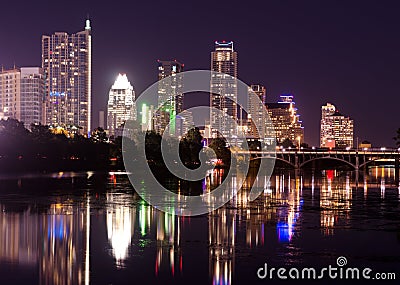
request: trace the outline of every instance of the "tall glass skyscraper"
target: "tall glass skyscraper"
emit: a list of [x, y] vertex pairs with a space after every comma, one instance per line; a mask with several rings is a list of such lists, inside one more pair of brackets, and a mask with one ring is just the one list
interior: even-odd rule
[[215, 72], [224, 73], [220, 74], [216, 73], [211, 75], [211, 82], [210, 107], [215, 108], [223, 112], [225, 116], [222, 116], [212, 108], [210, 114], [210, 119], [211, 133], [213, 137], [221, 136], [228, 137], [236, 136], [237, 132], [236, 128], [228, 119], [230, 116], [235, 122], [237, 118], [237, 54], [234, 50], [232, 41], [228, 42], [223, 41], [221, 42], [215, 41], [215, 50], [211, 54], [211, 70]]
[[125, 122], [129, 119], [136, 120], [136, 111], [135, 96], [135, 92], [133, 87], [128, 80], [126, 74], [119, 74], [116, 80], [109, 91], [109, 95], [107, 111], [107, 128], [110, 136], [122, 136], [122, 128]]
[[158, 80], [160, 81], [158, 84], [158, 109], [156, 113], [157, 118], [156, 121], [156, 131], [162, 135], [169, 123], [169, 132], [171, 135], [175, 135], [175, 121], [176, 115], [183, 111], [183, 95], [182, 91], [183, 85], [183, 78], [179, 73], [183, 72], [184, 64], [177, 61], [164, 61], [158, 60]]
[[91, 50], [92, 46], [91, 39], [91, 30], [90, 21], [86, 19], [86, 26], [83, 31], [73, 34], [68, 34], [64, 32], [57, 32], [49, 36], [45, 35], [42, 36], [42, 65], [46, 79], [46, 94], [45, 123], [51, 126], [60, 126], [68, 129], [74, 127], [78, 127], [82, 128], [81, 134], [88, 135], [91, 130]]

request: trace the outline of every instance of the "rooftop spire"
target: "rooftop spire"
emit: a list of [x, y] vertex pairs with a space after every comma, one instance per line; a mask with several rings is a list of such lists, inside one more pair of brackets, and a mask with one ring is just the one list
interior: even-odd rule
[[85, 30], [91, 30], [90, 22], [89, 15], [87, 15], [86, 23]]

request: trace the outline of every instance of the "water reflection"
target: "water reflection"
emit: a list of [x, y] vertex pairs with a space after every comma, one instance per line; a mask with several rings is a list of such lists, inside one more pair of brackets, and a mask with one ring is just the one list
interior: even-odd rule
[[86, 242], [88, 226], [84, 209], [72, 205], [52, 204], [46, 215], [42, 216], [42, 233], [43, 239], [40, 244], [41, 249], [40, 264], [40, 280], [42, 284], [82, 284], [84, 279], [86, 282], [86, 271], [85, 262], [86, 260], [85, 251], [88, 251]]
[[38, 253], [39, 240], [38, 230], [40, 227], [39, 217], [31, 214], [31, 210], [29, 209], [22, 213], [7, 213], [4, 206], [0, 206], [0, 228], [1, 232], [0, 237], [0, 257], [2, 261], [12, 262], [14, 263], [30, 265], [35, 264], [39, 258]]
[[346, 223], [349, 219], [349, 214], [351, 206], [352, 192], [350, 185], [350, 174], [348, 173], [343, 177], [338, 171], [332, 170], [327, 170], [323, 172], [322, 183], [320, 193], [320, 209], [321, 207], [320, 217], [321, 229], [325, 235], [333, 235], [335, 225], [341, 222]]
[[85, 218], [87, 211], [79, 205], [63, 204], [58, 203], [56, 204], [51, 204], [46, 212], [42, 214], [35, 213], [29, 208], [21, 213], [7, 213], [4, 206], [1, 206], [0, 219], [0, 226], [1, 230], [0, 239], [0, 261], [6, 261], [18, 264], [26, 264], [35, 266], [39, 266], [39, 276], [40, 284], [84, 284], [88, 284], [88, 272], [89, 268], [87, 263], [89, 255], [87, 239], [89, 227]]
[[231, 284], [232, 280], [232, 274], [234, 269], [235, 251], [236, 221], [236, 215], [225, 208], [219, 208], [209, 215], [209, 225], [208, 223], [209, 231], [209, 269], [213, 282], [212, 284], [225, 285]]
[[[103, 273], [96, 264], [98, 258], [108, 259], [117, 272], [131, 272], [137, 276], [142, 271], [150, 270], [152, 277], [162, 283], [169, 278], [180, 278], [188, 281], [189, 275], [205, 266], [209, 282], [202, 280], [200, 284], [235, 284], [235, 279], [242, 266], [247, 266], [242, 260], [252, 260], [255, 269], [267, 254], [288, 263], [301, 262], [306, 248], [300, 241], [304, 232], [310, 234], [310, 228], [317, 228], [312, 238], [319, 241], [324, 237], [333, 240], [340, 230], [353, 228], [364, 222], [359, 216], [364, 207], [385, 209], [395, 221], [399, 214], [398, 186], [393, 184], [393, 170], [372, 168], [360, 174], [358, 184], [355, 173], [331, 170], [302, 173], [295, 171], [283, 171], [269, 178], [250, 175], [245, 179], [243, 187], [226, 206], [197, 218], [180, 217], [155, 210], [137, 197], [124, 174], [113, 173], [107, 177], [107, 188], [99, 193], [83, 188], [81, 192], [57, 196], [47, 195], [39, 201], [29, 198], [23, 206], [15, 207], [15, 201], [22, 199], [14, 194], [0, 194], [0, 266], [8, 264], [38, 268], [38, 279], [31, 283], [40, 284], [87, 284], [98, 275], [110, 275], [109, 280], [117, 280], [118, 273], [102, 267]], [[223, 170], [218, 170], [199, 183], [203, 191], [210, 191], [220, 183], [224, 175]], [[259, 198], [250, 203], [249, 196], [251, 186], [263, 191]], [[22, 194], [30, 184], [16, 179], [15, 185]], [[237, 191], [236, 179], [230, 180], [232, 191]], [[104, 226], [104, 230], [93, 221], [94, 217]], [[242, 257], [262, 255], [261, 259]], [[389, 227], [391, 220], [384, 220], [385, 227]], [[64, 175], [56, 175], [54, 179], [63, 179]], [[390, 208], [386, 208], [385, 203], [390, 200]], [[74, 186], [77, 178], [72, 174]], [[199, 244], [194, 244], [193, 240], [200, 240]], [[391, 226], [391, 234], [395, 226]]]
[[169, 264], [169, 269], [173, 277], [175, 275], [176, 267], [178, 268], [179, 272], [182, 272], [183, 267], [182, 252], [180, 247], [181, 231], [181, 225], [183, 218], [177, 217], [177, 216], [158, 211], [157, 210], [156, 221], [157, 226], [156, 233], [157, 247], [156, 260], [155, 275], [158, 276], [159, 272], [162, 267], [163, 263]]
[[117, 267], [123, 267], [124, 261], [128, 256], [128, 251], [130, 247], [135, 225], [135, 212], [129, 204], [127, 197], [119, 195], [114, 195], [110, 193], [106, 193], [107, 205], [107, 212], [106, 216], [107, 230], [108, 239], [111, 245], [113, 253], [116, 263]]

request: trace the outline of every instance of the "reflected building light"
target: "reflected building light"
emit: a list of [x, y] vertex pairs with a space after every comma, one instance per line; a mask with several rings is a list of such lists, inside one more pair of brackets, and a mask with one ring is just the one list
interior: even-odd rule
[[368, 184], [367, 175], [365, 175], [364, 178], [364, 197], [366, 200], [367, 196], [368, 188]]
[[210, 244], [209, 259], [209, 265], [210, 275], [212, 276], [213, 284], [221, 284], [227, 285], [231, 284], [232, 280], [235, 247], [236, 223], [236, 214], [228, 211], [231, 211], [224, 208], [220, 208], [209, 215], [209, 240]]
[[[114, 258], [115, 258], [117, 267], [122, 267], [126, 258], [128, 257], [128, 252], [130, 247], [133, 234], [134, 230], [134, 220], [135, 222], [134, 212], [130, 206], [119, 203], [119, 200], [115, 201], [113, 195], [114, 194], [107, 194], [107, 201], [109, 205], [107, 209], [107, 214], [106, 218], [108, 239], [111, 245]], [[123, 201], [123, 197], [121, 200]]]
[[87, 232], [90, 221], [90, 212], [88, 222], [87, 215], [87, 209], [82, 205], [73, 206], [69, 204], [52, 204], [47, 214], [42, 217], [43, 240], [41, 248], [41, 262], [39, 263], [40, 271], [40, 279], [42, 284], [80, 284], [89, 282], [88, 275], [89, 262], [88, 255], [89, 235]]
[[[335, 172], [326, 171], [326, 176], [323, 180], [323, 186], [321, 189], [320, 204], [321, 210], [320, 223], [322, 231], [326, 235], [333, 235], [335, 226], [339, 219], [344, 221], [348, 221], [349, 217], [349, 213], [351, 206], [352, 193], [350, 185], [350, 176], [346, 174], [346, 178], [343, 180], [339, 174]], [[326, 183], [328, 184], [328, 188], [325, 187]], [[331, 185], [336, 186], [332, 189]]]
[[22, 213], [6, 213], [4, 209], [0, 204], [0, 260], [26, 265], [36, 265], [39, 259], [39, 250], [38, 246], [39, 242], [38, 238], [40, 225], [38, 216], [31, 214], [30, 209], [27, 210]]
[[90, 277], [90, 200], [89, 195], [87, 195], [86, 210], [86, 241], [85, 260], [85, 285], [89, 285]]
[[304, 177], [300, 176], [300, 190], [302, 193], [303, 189], [303, 178]]
[[156, 264], [155, 275], [157, 276], [159, 272], [163, 262], [168, 263], [169, 261], [169, 268], [173, 277], [175, 274], [176, 260], [180, 261], [179, 262], [179, 271], [182, 272], [183, 262], [182, 257], [182, 253], [180, 249], [181, 222], [182, 218], [175, 215], [170, 214], [160, 211], [154, 211], [157, 227], [156, 238], [157, 236], [157, 245]]
[[313, 171], [311, 181], [312, 199], [314, 199], [315, 182], [315, 176]]
[[281, 242], [290, 242], [294, 234], [294, 231], [299, 218], [302, 204], [298, 191], [295, 193], [289, 193], [285, 204], [289, 205], [289, 207], [283, 207], [277, 211], [278, 218], [277, 216], [278, 221], [276, 226], [278, 239]]
[[272, 194], [271, 183], [270, 179], [266, 179], [268, 178], [265, 176], [264, 177], [264, 194]]
[[147, 229], [151, 228], [150, 227], [150, 215], [151, 207], [145, 205], [144, 202], [142, 202], [139, 208], [139, 224], [140, 232], [142, 237], [146, 235], [147, 233]]

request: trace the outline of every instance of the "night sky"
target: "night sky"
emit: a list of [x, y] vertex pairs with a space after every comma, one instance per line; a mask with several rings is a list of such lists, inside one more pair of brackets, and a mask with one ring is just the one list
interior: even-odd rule
[[[98, 110], [105, 110], [109, 89], [119, 72], [126, 73], [138, 94], [157, 80], [157, 59], [176, 59], [184, 63], [186, 70], [210, 69], [210, 52], [214, 49], [214, 40], [233, 40], [238, 54], [238, 74], [240, 79], [249, 84], [258, 83], [266, 85], [270, 103], [276, 101], [281, 93], [292, 93], [305, 127], [305, 141], [312, 145], [319, 145], [320, 106], [328, 102], [335, 104], [340, 112], [353, 118], [355, 122], [355, 136], [362, 140], [369, 140], [376, 146], [394, 146], [393, 136], [399, 126], [400, 80], [400, 3], [396, 1], [277, 1], [132, 1], [108, 1], [104, 4], [99, 1], [6, 1], [0, 5], [0, 64], [7, 68], [18, 66], [41, 66], [41, 35], [62, 31], [72, 33], [83, 30], [87, 13], [91, 18], [93, 41], [93, 108], [94, 126], [98, 126]], [[207, 103], [208, 99], [188, 95], [185, 104]]]

